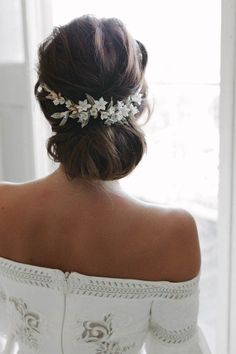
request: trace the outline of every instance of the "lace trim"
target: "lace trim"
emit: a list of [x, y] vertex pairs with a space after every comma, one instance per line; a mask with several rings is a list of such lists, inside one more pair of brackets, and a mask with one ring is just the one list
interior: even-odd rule
[[65, 273], [60, 270], [55, 269], [43, 270], [37, 269], [30, 266], [19, 265], [12, 261], [10, 262], [0, 260], [0, 275], [17, 282], [45, 288], [55, 289], [66, 294], [78, 294], [91, 296], [117, 298], [127, 298], [131, 299], [136, 298], [158, 298], [178, 300], [185, 298], [198, 293], [199, 276], [189, 281], [180, 283], [158, 282], [141, 280], [123, 279], [113, 278], [97, 277], [83, 275], [76, 272], [69, 273], [69, 277], [66, 279]]
[[197, 326], [197, 324], [193, 324], [185, 328], [178, 330], [169, 330], [163, 327], [156, 323], [155, 323], [150, 326], [150, 332], [153, 336], [159, 340], [164, 343], [173, 344], [180, 344], [185, 342], [189, 340], [193, 337], [196, 332]]
[[60, 287], [58, 283], [58, 279], [56, 279], [55, 274], [53, 278], [52, 275], [47, 273], [48, 272], [38, 270], [36, 269], [30, 269], [26, 267], [10, 264], [9, 263], [4, 261], [0, 261], [0, 275], [2, 275], [9, 279], [22, 283], [36, 286], [54, 289], [60, 289]]
[[159, 284], [155, 285], [132, 282], [131, 281], [128, 283], [120, 281], [113, 281], [95, 280], [89, 279], [85, 281], [82, 279], [69, 279], [70, 283], [70, 293], [77, 294], [92, 296], [104, 297], [119, 298], [123, 297], [131, 299], [136, 298], [160, 298], [177, 300], [185, 298], [190, 296], [197, 292], [197, 283], [193, 282], [180, 285], [161, 285]]

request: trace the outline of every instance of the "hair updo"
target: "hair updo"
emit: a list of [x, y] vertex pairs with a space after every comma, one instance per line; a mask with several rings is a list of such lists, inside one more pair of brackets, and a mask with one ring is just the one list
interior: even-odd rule
[[[78, 177], [90, 180], [115, 180], [126, 176], [137, 166], [147, 148], [144, 133], [138, 125], [137, 120], [144, 111], [148, 111], [148, 120], [150, 116], [150, 109], [147, 99], [147, 86], [144, 76], [148, 58], [147, 51], [142, 43], [132, 38], [121, 21], [116, 18], [104, 18], [100, 19], [89, 15], [84, 15], [63, 26], [55, 27], [51, 35], [45, 39], [39, 47], [38, 54], [39, 60], [37, 69], [38, 79], [35, 85], [35, 95], [46, 118], [50, 123], [52, 131], [56, 133], [47, 140], [47, 153], [55, 162], [59, 162], [63, 165], [67, 178], [72, 179]], [[85, 92], [97, 99], [102, 97], [109, 102], [112, 96], [114, 104], [119, 100], [123, 100], [139, 91], [142, 95], [142, 101], [138, 112], [133, 119], [127, 119], [128, 125], [118, 122], [109, 126], [100, 119], [90, 119], [88, 124], [83, 128], [73, 119], [69, 119], [64, 126], [59, 126], [59, 122], [50, 116], [55, 112], [65, 111], [65, 107], [54, 105], [52, 101], [46, 98], [48, 92], [37, 90], [42, 83], [46, 83], [50, 89], [75, 102], [86, 99]]]

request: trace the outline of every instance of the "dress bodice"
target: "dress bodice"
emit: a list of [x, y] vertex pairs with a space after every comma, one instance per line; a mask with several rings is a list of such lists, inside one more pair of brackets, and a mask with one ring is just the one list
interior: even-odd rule
[[17, 354], [122, 354], [211, 354], [202, 330], [198, 324], [199, 296], [199, 284], [200, 274], [191, 280], [182, 282], [154, 281], [131, 279], [112, 278], [86, 275], [76, 272], [65, 272], [61, 270], [20, 263], [0, 256], [0, 353], [11, 354], [15, 346]]

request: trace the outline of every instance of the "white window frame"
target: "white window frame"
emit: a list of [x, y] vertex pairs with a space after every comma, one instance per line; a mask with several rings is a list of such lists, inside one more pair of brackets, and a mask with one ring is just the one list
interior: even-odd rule
[[[48, 124], [40, 112], [39, 107], [34, 97], [34, 86], [36, 79], [37, 48], [39, 44], [52, 30], [52, 20], [51, 1], [43, 0], [19, 0], [21, 6], [21, 10], [19, 14], [22, 18], [22, 28], [19, 28], [23, 35], [23, 41], [24, 61], [19, 63], [5, 63], [0, 65], [1, 82], [0, 93], [0, 99], [1, 109], [5, 108], [6, 116], [15, 117], [17, 129], [12, 129], [12, 123], [9, 123], [7, 119], [1, 119], [4, 115], [3, 113], [0, 119], [0, 179], [4, 180], [21, 182], [26, 180], [30, 180], [41, 177], [49, 173], [51, 162], [48, 158], [44, 142], [50, 134], [50, 130]], [[17, 153], [14, 154], [15, 145], [18, 147]], [[22, 123], [19, 130], [19, 118]], [[20, 119], [16, 113], [21, 112]], [[9, 161], [9, 147], [11, 159]], [[21, 146], [21, 150], [19, 155], [19, 146]], [[10, 139], [7, 138], [9, 133]]]
[[236, 5], [235, 0], [222, 0], [221, 47], [221, 83], [220, 106], [220, 154], [219, 177], [218, 212], [218, 262], [219, 266], [218, 307], [217, 342], [216, 344], [217, 354], [236, 354], [236, 252], [236, 102], [235, 97], [236, 89], [235, 85], [236, 77]]
[[50, 134], [50, 130], [48, 124], [45, 119], [43, 120], [42, 114], [34, 96], [34, 86], [37, 76], [36, 72], [37, 56], [37, 50], [40, 42], [48, 36], [52, 30], [53, 25], [52, 20], [52, 8], [50, 0], [21, 0], [23, 23], [24, 46], [25, 56], [25, 65], [27, 73], [28, 81], [29, 118], [31, 121], [34, 116], [32, 129], [33, 141], [32, 151], [34, 152], [34, 172], [35, 178], [39, 178], [49, 173], [53, 169], [52, 165], [52, 161], [48, 159], [46, 151], [46, 145], [41, 142], [46, 140]]

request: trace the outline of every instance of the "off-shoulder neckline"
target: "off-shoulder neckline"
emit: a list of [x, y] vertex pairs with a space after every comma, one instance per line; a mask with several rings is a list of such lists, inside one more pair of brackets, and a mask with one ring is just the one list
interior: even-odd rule
[[41, 266], [33, 265], [17, 261], [7, 258], [0, 256], [0, 263], [4, 263], [11, 267], [15, 267], [23, 269], [21, 271], [28, 270], [28, 271], [33, 270], [43, 273], [54, 273], [60, 274], [63, 278], [67, 278], [73, 276], [81, 278], [85, 280], [89, 280], [89, 279], [93, 280], [102, 281], [123, 282], [127, 283], [132, 282], [150, 285], [154, 285], [161, 284], [177, 286], [178, 285], [187, 285], [193, 283], [198, 282], [200, 278], [201, 271], [193, 278], [189, 280], [177, 282], [174, 282], [166, 280], [148, 280], [133, 278], [123, 278], [111, 277], [92, 275], [88, 275], [81, 273], [77, 271], [66, 272], [58, 268], [53, 268]]

